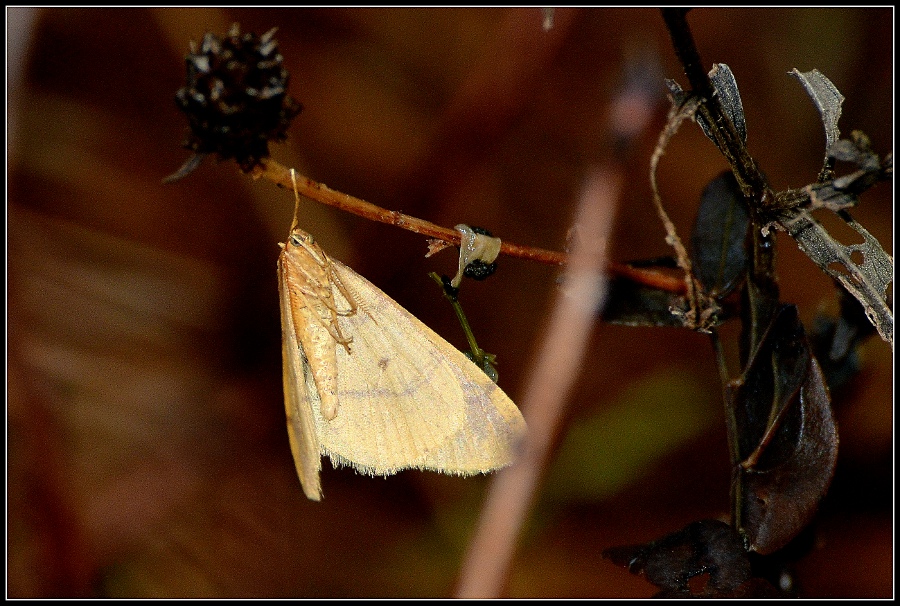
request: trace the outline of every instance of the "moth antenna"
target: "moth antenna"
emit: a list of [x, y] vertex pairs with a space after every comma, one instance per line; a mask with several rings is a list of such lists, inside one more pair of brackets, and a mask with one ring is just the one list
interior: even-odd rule
[[297, 219], [299, 208], [299, 204], [300, 200], [296, 178], [296, 172], [294, 168], [291, 168], [290, 171], [295, 197], [295, 206], [294, 213], [290, 230], [291, 234], [297, 226]]

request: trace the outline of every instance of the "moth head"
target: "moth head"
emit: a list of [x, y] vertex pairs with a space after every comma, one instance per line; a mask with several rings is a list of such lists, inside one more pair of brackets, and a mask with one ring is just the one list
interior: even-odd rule
[[308, 246], [314, 244], [314, 240], [311, 234], [296, 228], [290, 233], [290, 242], [292, 245], [306, 248]]

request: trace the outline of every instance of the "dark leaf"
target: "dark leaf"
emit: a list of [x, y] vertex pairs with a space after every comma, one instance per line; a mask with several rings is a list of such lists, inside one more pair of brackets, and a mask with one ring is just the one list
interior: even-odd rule
[[810, 341], [814, 355], [819, 362], [829, 388], [834, 390], [844, 385], [858, 370], [857, 346], [876, 331], [868, 320], [862, 305], [839, 285], [837, 289], [840, 305], [840, 314], [835, 318], [820, 315], [816, 317], [810, 335]]
[[658, 268], [664, 270], [668, 269], [675, 270], [679, 268], [677, 259], [671, 256], [660, 256], [647, 259], [632, 260], [627, 263], [630, 267], [639, 268]]
[[[734, 125], [742, 141], [746, 144], [747, 136], [746, 121], [738, 88], [733, 74], [727, 64], [715, 64], [708, 75], [715, 89], [724, 110]], [[666, 83], [675, 104], [679, 106], [689, 97], [674, 80], [667, 79]], [[696, 120], [706, 136], [718, 146], [712, 130], [705, 118], [697, 113]]]
[[727, 171], [712, 180], [704, 190], [691, 237], [691, 257], [695, 273], [709, 294], [718, 297], [728, 294], [734, 287], [748, 266], [748, 251], [745, 243], [749, 222], [746, 204], [737, 181], [732, 172]]
[[784, 598], [791, 597], [779, 590], [768, 581], [762, 578], [754, 577], [733, 590], [727, 591], [721, 591], [707, 584], [697, 589], [691, 587], [679, 590], [662, 590], [652, 597], [659, 599], [691, 599], [695, 598], [716, 599], [749, 599], [772, 598]]
[[738, 496], [740, 529], [752, 550], [762, 554], [774, 552], [784, 546], [808, 523], [829, 486], [836, 462], [838, 439], [823, 373], [811, 352], [795, 306], [785, 304], [779, 310], [749, 362], [741, 378], [729, 384], [726, 394], [735, 414], [741, 463], [736, 472], [733, 488]]
[[[673, 293], [636, 282], [625, 276], [614, 276], [609, 280], [607, 299], [601, 315], [602, 320], [610, 323], [631, 326], [683, 326], [683, 320], [672, 313], [672, 309], [678, 309], [683, 306], [683, 298]], [[659, 268], [670, 270], [675, 261], [670, 259], [671, 263], [660, 262]], [[639, 265], [647, 268], [646, 264]]]
[[717, 520], [702, 520], [690, 524], [681, 530], [644, 545], [616, 547], [604, 551], [603, 555], [615, 563], [628, 569], [631, 573], [644, 576], [646, 580], [662, 589], [655, 597], [697, 597], [718, 598], [741, 597], [777, 597], [781, 595], [772, 585], [761, 579], [752, 578], [751, 564], [739, 538], [730, 525]]

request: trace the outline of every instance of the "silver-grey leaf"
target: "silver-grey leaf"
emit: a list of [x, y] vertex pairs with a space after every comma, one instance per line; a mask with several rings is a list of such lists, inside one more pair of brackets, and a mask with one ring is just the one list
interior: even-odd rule
[[841, 114], [841, 106], [844, 100], [843, 96], [833, 83], [829, 79], [816, 69], [806, 72], [801, 72], [795, 68], [787, 73], [797, 78], [803, 86], [813, 101], [821, 115], [826, 137], [826, 151], [841, 137], [837, 124]]
[[[747, 137], [746, 121], [739, 92], [735, 78], [729, 67], [725, 64], [720, 63], [714, 65], [708, 74], [723, 108], [735, 127], [743, 142], [746, 143]], [[688, 95], [676, 81], [667, 78], [665, 83], [670, 93], [674, 106], [681, 106]], [[694, 118], [705, 134], [712, 142], [716, 143], [712, 130], [706, 121], [701, 115], [697, 114]]]
[[[835, 213], [864, 238], [864, 243], [847, 245], [837, 242], [807, 210], [801, 208], [793, 218], [782, 223], [804, 253], [818, 265], [823, 271], [837, 280], [863, 305], [866, 315], [878, 331], [881, 337], [893, 347], [893, 314], [887, 299], [887, 289], [893, 279], [894, 266], [892, 257], [883, 250], [877, 239], [845, 212]], [[858, 265], [850, 258], [854, 252], [863, 254], [863, 262]], [[843, 271], [837, 269], [835, 265], [841, 266]]]
[[[717, 92], [724, 110], [731, 120], [742, 140], [746, 145], [747, 137], [746, 122], [741, 99], [735, 77], [729, 67], [723, 63], [716, 63], [708, 74]], [[712, 139], [710, 132], [704, 127], [707, 136]]]

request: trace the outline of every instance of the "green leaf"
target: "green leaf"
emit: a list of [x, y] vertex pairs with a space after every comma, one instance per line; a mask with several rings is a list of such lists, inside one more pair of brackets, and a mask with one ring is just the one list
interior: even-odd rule
[[656, 465], [661, 465], [672, 452], [684, 447], [721, 423], [721, 409], [716, 396], [688, 368], [673, 372], [668, 371], [652, 375], [625, 390], [616, 400], [604, 406], [600, 414], [572, 425], [567, 431], [548, 476], [543, 495], [548, 500], [601, 499], [616, 493], [627, 485], [640, 479]]

